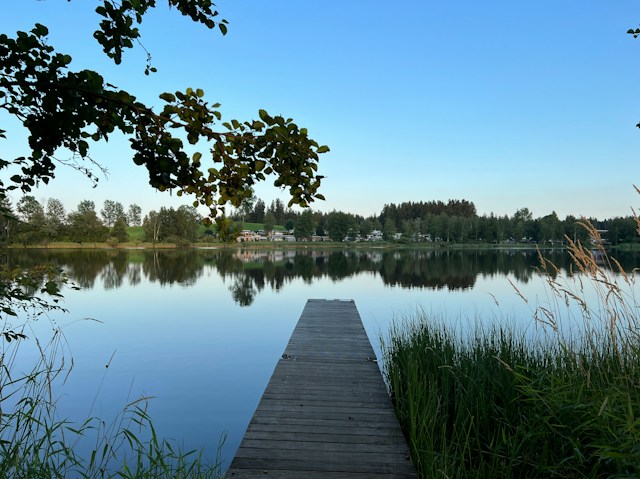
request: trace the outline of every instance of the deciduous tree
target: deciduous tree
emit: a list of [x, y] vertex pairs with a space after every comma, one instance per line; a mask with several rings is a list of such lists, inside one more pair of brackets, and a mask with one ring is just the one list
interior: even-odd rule
[[65, 225], [67, 218], [66, 212], [64, 206], [60, 200], [55, 198], [49, 198], [46, 204], [45, 219], [45, 230], [49, 240], [53, 240], [59, 238], [63, 233], [63, 229]]
[[284, 223], [285, 229], [288, 231], [292, 231], [290, 230], [294, 229], [295, 224], [293, 219], [289, 218]]
[[[90, 142], [105, 141], [117, 131], [130, 138], [133, 162], [146, 168], [151, 186], [161, 190], [174, 190], [195, 195], [194, 205], [207, 206], [213, 219], [227, 202], [238, 208], [250, 194], [252, 185], [273, 174], [276, 186], [289, 189], [291, 202], [305, 206], [322, 197], [318, 192], [322, 176], [317, 174], [319, 155], [329, 150], [309, 137], [306, 127], [302, 129], [290, 119], [259, 110], [257, 119], [223, 122], [219, 104], [207, 101], [199, 88], [160, 94], [163, 105], [155, 110], [132, 94], [113, 85], [99, 72], [86, 69], [74, 70], [71, 55], [56, 50], [47, 43], [48, 27], [37, 23], [31, 30], [0, 35], [0, 108], [19, 121], [27, 132], [29, 152], [26, 156], [0, 160], [0, 169], [17, 166], [21, 172], [0, 183], [0, 195], [5, 196], [8, 190], [18, 188], [27, 194], [38, 182], [47, 183], [53, 178], [56, 167], [55, 155], [63, 149], [72, 153], [70, 160], [93, 181], [97, 179], [92, 167], [96, 165], [90, 154]], [[119, 65], [125, 51], [140, 42], [140, 25], [145, 15], [156, 6], [156, 1], [102, 0], [95, 10], [101, 20], [93, 36], [99, 42], [107, 56]], [[210, 29], [217, 27], [224, 35], [228, 29], [226, 21], [220, 19], [211, 0], [168, 0], [169, 5], [192, 20]], [[202, 152], [187, 152], [196, 146], [203, 146], [210, 156], [207, 161]], [[155, 71], [149, 62], [145, 69], [146, 75]], [[0, 138], [7, 138], [7, 131], [0, 129]]]
[[64, 206], [60, 200], [56, 198], [49, 198], [47, 201], [45, 214], [47, 222], [51, 223], [58, 227], [65, 223], [66, 219], [66, 211]]
[[395, 222], [392, 217], [387, 217], [384, 221], [383, 231], [383, 235], [384, 239], [388, 241], [394, 239], [396, 232], [396, 227]]
[[309, 240], [314, 233], [316, 225], [314, 220], [312, 210], [307, 210], [300, 214], [294, 224], [294, 235], [297, 240], [305, 239]]
[[109, 227], [114, 226], [116, 221], [120, 218], [126, 218], [126, 216], [123, 205], [120, 202], [111, 200], [105, 200], [102, 208], [100, 212], [102, 218], [105, 225]]
[[109, 237], [109, 230], [101, 221], [98, 217], [93, 207], [93, 202], [85, 200], [78, 205], [77, 211], [70, 213], [68, 217], [69, 227], [69, 233], [71, 240], [82, 243], [85, 242], [103, 242]]
[[202, 217], [193, 206], [182, 205], [184, 206], [179, 207], [176, 213], [176, 217], [174, 233], [175, 234], [190, 242], [195, 242], [197, 238], [198, 225], [201, 221]]
[[12, 205], [8, 197], [0, 198], [0, 236], [2, 243], [8, 243], [11, 239], [17, 222]]
[[347, 238], [351, 230], [354, 228], [355, 224], [353, 217], [343, 212], [334, 211], [328, 214], [326, 223], [329, 237], [333, 241], [342, 241]]
[[217, 221], [216, 221], [218, 229], [218, 237], [220, 241], [225, 242], [232, 242], [236, 241], [240, 233], [240, 229], [239, 225], [230, 219], [224, 216]]
[[17, 213], [22, 221], [16, 228], [16, 239], [25, 244], [35, 244], [47, 239], [48, 235], [46, 230], [44, 208], [32, 195], [26, 195], [19, 200], [16, 206]]
[[85, 214], [90, 212], [94, 212], [95, 214], [95, 204], [93, 201], [89, 200], [83, 200], [78, 204], [77, 211], [78, 213]]
[[142, 225], [144, 232], [145, 240], [155, 243], [160, 240], [161, 224], [161, 219], [159, 214], [155, 210], [151, 210], [145, 217]]
[[142, 222], [141, 211], [142, 213], [141, 207], [136, 204], [131, 204], [128, 209], [127, 216], [127, 221], [130, 226], [141, 226]]
[[366, 219], [360, 223], [359, 232], [360, 236], [365, 239], [370, 235], [373, 230], [373, 225], [371, 221], [372, 220]]
[[18, 214], [21, 220], [26, 223], [34, 223], [37, 221], [44, 220], [44, 209], [40, 202], [37, 201], [33, 195], [24, 195], [18, 202], [16, 208]]
[[248, 194], [243, 199], [238, 209], [240, 218], [243, 223], [247, 220], [248, 216], [251, 221], [251, 217], [253, 210], [254, 204], [256, 200], [254, 192], [252, 188], [250, 188]]
[[561, 222], [558, 217], [554, 210], [552, 213], [544, 217], [539, 220], [541, 241], [557, 242], [562, 240], [563, 232], [563, 228]]
[[118, 242], [125, 242], [129, 240], [129, 236], [126, 230], [126, 223], [123, 215], [116, 220], [111, 232], [110, 236], [117, 239]]
[[184, 205], [177, 209], [161, 207], [158, 212], [152, 211], [144, 218], [143, 226], [146, 241], [156, 242], [166, 240], [170, 242], [178, 242], [186, 244], [190, 242], [194, 242], [197, 238], [198, 225], [202, 219], [200, 215], [194, 207]]

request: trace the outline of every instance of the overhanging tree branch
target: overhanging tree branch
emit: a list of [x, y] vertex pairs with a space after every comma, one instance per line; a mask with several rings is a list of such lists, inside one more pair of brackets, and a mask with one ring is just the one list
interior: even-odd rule
[[[38, 23], [30, 32], [18, 32], [15, 38], [0, 36], [0, 107], [18, 119], [29, 132], [30, 156], [1, 162], [0, 169], [12, 163], [21, 166], [21, 174], [12, 176], [10, 184], [0, 181], [0, 195], [15, 187], [27, 192], [39, 181], [48, 182], [55, 174], [54, 152], [64, 147], [77, 157], [90, 160], [89, 141], [107, 140], [116, 129], [129, 137], [135, 163], [147, 169], [151, 186], [160, 190], [177, 189], [179, 194], [187, 193], [195, 196], [194, 204], [209, 207], [211, 218], [215, 218], [226, 202], [238, 207], [250, 193], [251, 186], [271, 175], [275, 176], [274, 185], [289, 189], [292, 204], [307, 206], [316, 199], [324, 199], [318, 192], [322, 176], [317, 174], [319, 155], [329, 150], [308, 137], [307, 129], [298, 127], [292, 120], [260, 110], [258, 120], [241, 122], [234, 120], [220, 124], [227, 132], [213, 127], [223, 121], [218, 102], [209, 106], [202, 90], [187, 88], [184, 92], [164, 93], [159, 96], [165, 103], [161, 112], [156, 113], [129, 93], [105, 82], [101, 75], [91, 70], [69, 71], [71, 57], [54, 51], [45, 41], [49, 29]], [[95, 11], [104, 18], [94, 36], [116, 64], [120, 63], [124, 48], [132, 48], [140, 36], [137, 26], [148, 9], [156, 6], [153, 0], [106, 0]], [[217, 26], [226, 34], [226, 20], [218, 21], [214, 3], [207, 0], [168, 0], [181, 13], [210, 28]], [[211, 167], [203, 165], [203, 152], [186, 152], [202, 143], [207, 144]]]

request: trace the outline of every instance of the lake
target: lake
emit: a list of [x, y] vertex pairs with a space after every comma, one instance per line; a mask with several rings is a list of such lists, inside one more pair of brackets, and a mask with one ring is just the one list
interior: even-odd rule
[[[531, 308], [516, 294], [510, 281], [531, 301], [545, 302], [546, 294], [536, 273], [537, 252], [521, 250], [463, 250], [327, 249], [311, 247], [298, 249], [112, 250], [5, 250], [4, 259], [9, 266], [48, 263], [62, 267], [81, 290], [64, 290], [66, 314], [52, 313], [51, 320], [64, 331], [66, 354], [73, 357], [74, 367], [66, 382], [55, 390], [60, 415], [79, 421], [93, 415], [109, 420], [128, 403], [142, 396], [152, 396], [149, 410], [159, 435], [173, 440], [184, 449], [205, 449], [205, 455], [214, 459], [221, 436], [227, 435], [221, 454], [229, 465], [264, 389], [308, 298], [354, 299], [372, 344], [380, 355], [380, 337], [385, 335], [392, 321], [421, 308], [456, 325], [462, 331], [477, 324], [503, 323], [531, 330]], [[22, 347], [19, 367], [26, 371], [34, 357], [34, 341], [27, 341]], [[568, 254], [558, 251], [545, 253], [564, 271], [569, 267]], [[52, 324], [43, 318], [38, 321], [30, 335], [45, 338]], [[625, 269], [632, 270], [638, 263], [638, 254], [616, 255]]]

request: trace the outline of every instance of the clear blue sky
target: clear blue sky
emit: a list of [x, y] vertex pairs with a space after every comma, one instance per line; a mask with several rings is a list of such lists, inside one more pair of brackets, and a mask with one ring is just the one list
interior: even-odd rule
[[[219, 0], [218, 9], [230, 23], [227, 37], [189, 22], [160, 0], [158, 9], [144, 20], [141, 35], [159, 73], [144, 77], [145, 54], [141, 49], [128, 53], [121, 67], [108, 62], [91, 36], [100, 18], [93, 12], [95, 3], [85, 0], [5, 1], [0, 19], [0, 32], [11, 34], [40, 22], [50, 27], [50, 43], [74, 58], [73, 67], [99, 69], [107, 80], [156, 105], [161, 92], [200, 86], [212, 102], [221, 102], [224, 119], [255, 119], [260, 108], [292, 118], [320, 143], [330, 145], [331, 153], [321, 156], [320, 173], [326, 176], [321, 191], [328, 199], [312, 206], [325, 212], [336, 208], [368, 216], [379, 212], [386, 202], [466, 199], [475, 202], [479, 213], [511, 214], [526, 205], [537, 218], [555, 210], [561, 218], [568, 214], [603, 218], [630, 214], [630, 207], [640, 204], [632, 185], [640, 182], [637, 175], [640, 132], [635, 125], [639, 119], [640, 42], [624, 32], [640, 23], [638, 1], [572, 0], [500, 1], [352, 0], [344, 1]], [[153, 208], [183, 204], [185, 200], [155, 192], [147, 184], [144, 170], [132, 164], [125, 139], [117, 138], [94, 149], [93, 157], [111, 171], [95, 190], [79, 173], [61, 168], [53, 183], [34, 192], [37, 199], [60, 198], [70, 211], [83, 199], [93, 199], [99, 207], [106, 198], [141, 205], [144, 213]], [[0, 116], [3, 127], [9, 124], [11, 136], [1, 146], [4, 159], [24, 153], [25, 135], [4, 116]], [[270, 184], [258, 186], [255, 193], [269, 203], [274, 197], [289, 198]]]

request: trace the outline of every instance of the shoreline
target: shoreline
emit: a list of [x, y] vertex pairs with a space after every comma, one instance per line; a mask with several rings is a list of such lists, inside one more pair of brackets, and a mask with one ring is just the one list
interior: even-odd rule
[[[381, 242], [315, 242], [301, 241], [299, 242], [249, 242], [227, 243], [194, 243], [187, 245], [178, 245], [174, 243], [125, 243], [114, 245], [106, 243], [83, 243], [53, 242], [45, 245], [41, 244], [11, 244], [0, 247], [2, 249], [30, 249], [53, 250], [67, 249], [88, 250], [160, 250], [179, 249], [184, 250], [251, 249], [311, 249], [320, 248], [343, 249], [392, 249], [457, 250], [461, 249], [478, 250], [520, 250], [524, 251], [537, 250], [566, 250], [568, 245], [555, 245], [519, 244], [507, 243], [499, 244], [465, 243], [461, 244], [451, 243], [403, 243]], [[633, 245], [619, 245], [613, 249], [638, 249]]]

